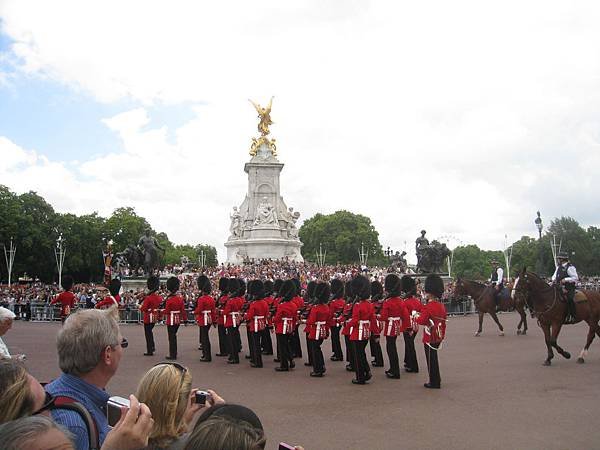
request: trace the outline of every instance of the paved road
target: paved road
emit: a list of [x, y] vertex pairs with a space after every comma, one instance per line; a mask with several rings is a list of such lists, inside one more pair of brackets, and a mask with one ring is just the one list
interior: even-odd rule
[[[351, 385], [352, 375], [344, 370], [344, 364], [327, 361], [327, 375], [321, 379], [308, 377], [309, 370], [300, 363], [291, 373], [277, 373], [272, 370], [277, 365], [268, 359], [263, 369], [253, 369], [243, 362], [238, 366], [226, 365], [224, 358], [213, 358], [212, 364], [198, 363], [197, 327], [181, 327], [179, 334], [180, 362], [192, 369], [195, 387], [214, 389], [229, 401], [243, 404], [255, 410], [263, 422], [268, 438], [267, 448], [276, 448], [279, 441], [305, 445], [305, 449], [395, 449], [400, 448], [439, 449], [583, 449], [600, 448], [600, 423], [598, 401], [600, 390], [600, 343], [593, 343], [587, 362], [581, 366], [574, 361], [584, 343], [587, 329], [583, 324], [566, 327], [560, 337], [560, 344], [574, 355], [570, 361], [557, 356], [552, 367], [542, 367], [545, 351], [541, 330], [530, 319], [530, 333], [526, 336], [517, 336], [514, 331], [519, 318], [516, 314], [501, 314], [507, 333], [505, 337], [499, 337], [491, 319], [484, 320], [484, 334], [477, 338], [472, 335], [478, 325], [476, 316], [451, 318], [448, 324], [448, 337], [440, 356], [443, 389], [436, 391], [424, 390], [425, 370], [418, 374], [403, 374], [400, 380], [385, 379], [384, 368], [375, 368], [372, 383], [366, 386]], [[17, 322], [4, 338], [12, 353], [27, 353], [29, 371], [41, 380], [49, 380], [59, 373], [54, 343], [59, 324]], [[158, 351], [156, 357], [144, 357], [143, 327], [136, 325], [124, 325], [121, 330], [130, 343], [117, 374], [108, 386], [111, 393], [125, 395], [135, 391], [137, 382], [146, 369], [160, 360], [166, 353], [167, 342], [166, 327], [155, 328]], [[417, 348], [421, 368], [425, 363], [422, 345]], [[330, 354], [330, 342], [324, 344], [326, 359]], [[215, 330], [210, 333], [215, 348], [216, 334]]]

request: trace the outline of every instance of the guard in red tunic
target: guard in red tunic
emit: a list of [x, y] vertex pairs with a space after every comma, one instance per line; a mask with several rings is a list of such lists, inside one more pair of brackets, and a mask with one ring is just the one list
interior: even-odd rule
[[157, 321], [160, 321], [160, 306], [163, 300], [163, 299], [157, 292], [160, 286], [160, 281], [158, 277], [154, 276], [150, 276], [147, 281], [148, 293], [143, 300], [140, 310], [143, 314], [144, 329], [147, 351], [143, 354], [146, 356], [152, 356], [155, 351], [155, 344], [153, 334], [153, 329]]
[[429, 382], [424, 384], [425, 388], [438, 389], [441, 387], [441, 379], [439, 369], [438, 354], [438, 350], [445, 336], [447, 315], [445, 307], [439, 300], [442, 296], [444, 292], [444, 285], [442, 279], [437, 275], [432, 274], [426, 278], [424, 288], [427, 303], [423, 307], [419, 315], [417, 320], [420, 325], [424, 325], [423, 341], [429, 376]]
[[[302, 358], [302, 351], [299, 334], [300, 318], [301, 317], [297, 317], [295, 321], [295, 325], [294, 332], [290, 336], [290, 346], [293, 358]], [[296, 306], [299, 313], [304, 310], [305, 306], [305, 301], [301, 294], [301, 286], [300, 282], [298, 278], [293, 278], [292, 281], [294, 282], [296, 289], [296, 295], [292, 301], [294, 302]]]
[[[308, 317], [312, 308], [316, 303], [315, 295], [315, 291], [318, 283], [315, 281], [310, 281], [307, 286], [304, 298], [304, 307], [298, 320], [305, 324]], [[304, 332], [307, 351], [308, 357], [308, 361], [304, 365], [309, 367], [313, 366], [313, 353], [311, 350], [311, 345], [309, 341], [309, 329], [308, 325], [305, 325]]]
[[261, 336], [265, 329], [269, 313], [269, 306], [265, 298], [264, 283], [260, 280], [254, 280], [249, 286], [250, 303], [245, 316], [245, 320], [249, 331], [249, 340], [251, 367], [263, 368], [262, 355], [260, 344]]
[[242, 322], [242, 311], [245, 301], [244, 294], [245, 296], [246, 286], [244, 281], [240, 279], [229, 279], [229, 285], [230, 297], [227, 302], [223, 311], [225, 318], [224, 325], [227, 331], [228, 343], [230, 354], [227, 362], [230, 364], [239, 364], [239, 353], [241, 350], [241, 340], [239, 331], [239, 327]]
[[325, 367], [323, 354], [321, 348], [324, 339], [327, 339], [329, 335], [329, 325], [331, 318], [331, 310], [327, 304], [330, 294], [330, 289], [328, 283], [318, 283], [315, 289], [314, 295], [316, 304], [312, 306], [306, 324], [308, 331], [309, 350], [312, 354], [313, 370], [310, 374], [311, 377], [322, 377], [326, 371]]
[[198, 299], [194, 313], [199, 329], [199, 342], [202, 349], [202, 356], [200, 359], [201, 362], [211, 362], [211, 345], [209, 335], [209, 331], [212, 324], [216, 325], [217, 321], [217, 312], [214, 298], [210, 295], [212, 290], [212, 286], [208, 277], [204, 275], [200, 275], [197, 280], [197, 285], [201, 295]]
[[297, 306], [292, 300], [296, 295], [296, 284], [291, 280], [287, 280], [282, 283], [280, 292], [281, 300], [277, 306], [277, 310], [273, 321], [275, 328], [280, 366], [275, 368], [276, 371], [288, 371], [295, 366], [291, 352], [289, 336], [293, 333], [297, 316]]
[[[283, 279], [277, 279], [274, 281], [273, 294], [273, 301], [271, 305], [270, 313], [272, 329], [274, 333], [274, 326], [273, 319], [275, 316], [278, 306], [281, 301], [281, 288], [283, 284]], [[280, 363], [279, 347], [276, 341], [275, 346], [275, 350], [276, 356], [273, 361], [277, 363]]]
[[411, 320], [410, 327], [403, 332], [405, 350], [404, 363], [405, 371], [411, 373], [418, 373], [419, 369], [414, 342], [419, 329], [419, 325], [415, 319], [422, 308], [422, 304], [420, 300], [416, 295], [416, 284], [414, 278], [404, 274], [401, 280], [402, 290], [404, 297], [404, 304]]
[[181, 322], [185, 320], [186, 314], [185, 304], [183, 298], [177, 294], [180, 286], [180, 282], [178, 278], [172, 275], [167, 281], [167, 289], [169, 292], [164, 311], [164, 316], [166, 321], [169, 345], [169, 355], [165, 357], [168, 360], [176, 360], [178, 352], [177, 345], [177, 333]]
[[76, 296], [71, 292], [74, 282], [73, 277], [67, 275], [61, 279], [61, 284], [64, 290], [64, 291], [57, 295], [51, 302], [52, 305], [60, 303], [61, 307], [60, 318], [61, 316], [61, 322], [65, 323], [64, 322], [71, 313], [72, 309], [75, 308], [76, 302]]
[[121, 288], [121, 280], [114, 278], [110, 283], [108, 288], [110, 295], [106, 297], [95, 305], [95, 309], [107, 309], [114, 306], [120, 307], [120, 297], [119, 293]]
[[329, 323], [331, 335], [332, 356], [330, 358], [331, 361], [343, 361], [343, 354], [340, 339], [340, 333], [343, 322], [343, 312], [345, 305], [345, 301], [343, 297], [344, 293], [344, 285], [342, 281], [338, 279], [333, 279], [331, 282], [331, 301], [329, 302], [330, 314], [330, 321]]
[[353, 347], [354, 361], [354, 366], [356, 374], [356, 378], [351, 383], [364, 385], [371, 378], [371, 374], [365, 352], [366, 346], [370, 337], [370, 332], [371, 324], [376, 320], [373, 308], [369, 301], [371, 293], [371, 285], [368, 279], [363, 276], [358, 276], [352, 282], [352, 290], [358, 301], [353, 307], [351, 323], [351, 331], [350, 338]]
[[267, 320], [265, 329], [261, 332], [260, 337], [260, 345], [261, 351], [263, 355], [273, 355], [273, 348], [271, 336], [271, 333], [273, 329], [271, 320], [270, 319], [271, 310], [273, 309], [274, 295], [273, 297], [274, 283], [267, 279], [264, 283], [265, 296], [264, 300], [265, 300], [269, 308], [269, 315], [267, 315]]
[[352, 313], [356, 300], [352, 290], [352, 284], [350, 281], [345, 283], [345, 304], [343, 312], [343, 325], [340, 333], [344, 336], [346, 351], [346, 362], [347, 360], [346, 370], [354, 372], [355, 371], [354, 364], [353, 348], [350, 339], [350, 334], [352, 330], [351, 321]]
[[396, 274], [388, 274], [385, 279], [385, 289], [388, 297], [384, 300], [380, 318], [383, 325], [383, 331], [386, 338], [386, 349], [390, 363], [390, 369], [385, 372], [388, 378], [396, 379], [400, 379], [400, 372], [399, 361], [396, 343], [397, 338], [406, 328], [410, 327], [410, 318], [404, 305], [404, 301], [400, 298], [401, 288], [401, 280]]
[[371, 363], [373, 367], [383, 367], [384, 364], [382, 351], [380, 343], [380, 336], [382, 329], [381, 325], [379, 322], [379, 318], [383, 304], [383, 287], [379, 281], [373, 281], [371, 284], [371, 304], [373, 308], [376, 319], [371, 325], [371, 336], [369, 340], [369, 345], [373, 359]]
[[216, 302], [217, 312], [217, 323], [219, 347], [219, 352], [215, 355], [220, 357], [229, 356], [228, 340], [224, 323], [225, 317], [223, 311], [229, 297], [229, 279], [224, 277], [219, 279], [219, 285], [220, 295]]

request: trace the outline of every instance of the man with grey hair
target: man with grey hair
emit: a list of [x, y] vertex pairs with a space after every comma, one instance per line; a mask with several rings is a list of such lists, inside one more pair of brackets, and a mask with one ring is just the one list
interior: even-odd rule
[[5, 343], [3, 342], [2, 337], [12, 326], [14, 320], [16, 316], [12, 311], [4, 307], [0, 307], [0, 359], [13, 358], [21, 360], [25, 360], [25, 355], [11, 355]]
[[54, 422], [50, 418], [40, 415], [14, 420], [0, 425], [0, 440], [3, 450], [26, 450], [30, 449], [43, 450], [61, 449], [62, 450], [74, 450], [70, 433]]
[[[117, 321], [117, 311], [115, 307], [107, 310], [82, 310], [68, 317], [57, 336], [57, 348], [62, 375], [47, 386], [47, 391], [55, 397], [67, 397], [80, 403], [88, 410], [94, 421], [99, 435], [99, 445], [103, 443], [109, 430], [105, 409], [107, 401], [110, 396], [105, 389], [109, 381], [113, 377], [117, 370], [128, 341], [122, 337]], [[78, 413], [65, 409], [54, 409], [51, 414], [55, 421], [73, 433], [75, 445], [78, 450], [89, 448], [89, 434], [84, 420]]]

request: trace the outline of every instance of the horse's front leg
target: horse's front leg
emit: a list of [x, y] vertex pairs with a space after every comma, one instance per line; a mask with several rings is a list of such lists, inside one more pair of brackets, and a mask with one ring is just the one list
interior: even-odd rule
[[503, 327], [500, 322], [498, 318], [496, 313], [493, 311], [491, 311], [490, 314], [493, 319], [499, 328], [500, 332], [499, 334], [500, 336], [504, 336], [504, 332]]
[[482, 331], [482, 326], [484, 313], [481, 311], [478, 312], [478, 317], [479, 325], [478, 330], [475, 335], [477, 337], [481, 335]]
[[552, 349], [551, 341], [550, 326], [549, 324], [539, 324], [542, 329], [544, 333], [545, 341], [547, 348], [547, 357], [545, 361], [543, 363], [544, 366], [550, 366], [551, 364], [551, 360], [553, 359], [554, 355]]
[[565, 358], [569, 360], [571, 356], [570, 353], [561, 348], [557, 343], [557, 338], [559, 334], [562, 327], [562, 323], [563, 322], [559, 321], [552, 324], [552, 330], [550, 344]]

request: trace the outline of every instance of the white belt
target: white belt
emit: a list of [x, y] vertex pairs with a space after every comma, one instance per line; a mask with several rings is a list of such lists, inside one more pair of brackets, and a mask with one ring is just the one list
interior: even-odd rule
[[230, 312], [229, 314], [231, 315], [233, 324], [233, 327], [237, 327], [238, 325], [238, 318], [240, 314], [240, 312], [236, 312], [238, 311], [234, 312]]
[[201, 311], [204, 317], [204, 321], [205, 325], [212, 323], [211, 316], [210, 317], [211, 310], [205, 310]]
[[176, 316], [179, 322], [179, 319], [180, 311], [171, 311], [170, 313], [170, 317], [171, 325], [173, 325], [175, 321], [175, 318]]
[[294, 320], [291, 318], [284, 317], [282, 318], [283, 322], [283, 334], [288, 334], [287, 332], [288, 326], [288, 322], [290, 322]]
[[150, 310], [148, 311], [149, 315], [149, 322], [151, 323], [155, 323], [156, 321], [155, 315], [156, 311], [157, 310]]
[[359, 327], [358, 334], [358, 339], [362, 341], [365, 334], [365, 330], [367, 334], [368, 333], [370, 332], [370, 321], [368, 320], [359, 320], [359, 324], [358, 322]]
[[259, 325], [259, 321], [264, 321], [265, 317], [263, 316], [255, 316], [254, 319], [254, 327], [255, 331], [258, 331]]
[[398, 317], [389, 317], [388, 320], [387, 334], [388, 336], [391, 332], [393, 327], [395, 326], [394, 323], [398, 321], [402, 318]]
[[321, 334], [325, 334], [325, 328], [326, 322], [324, 321], [317, 321], [316, 323], [315, 321], [316, 331], [315, 340], [319, 340], [321, 335]]

